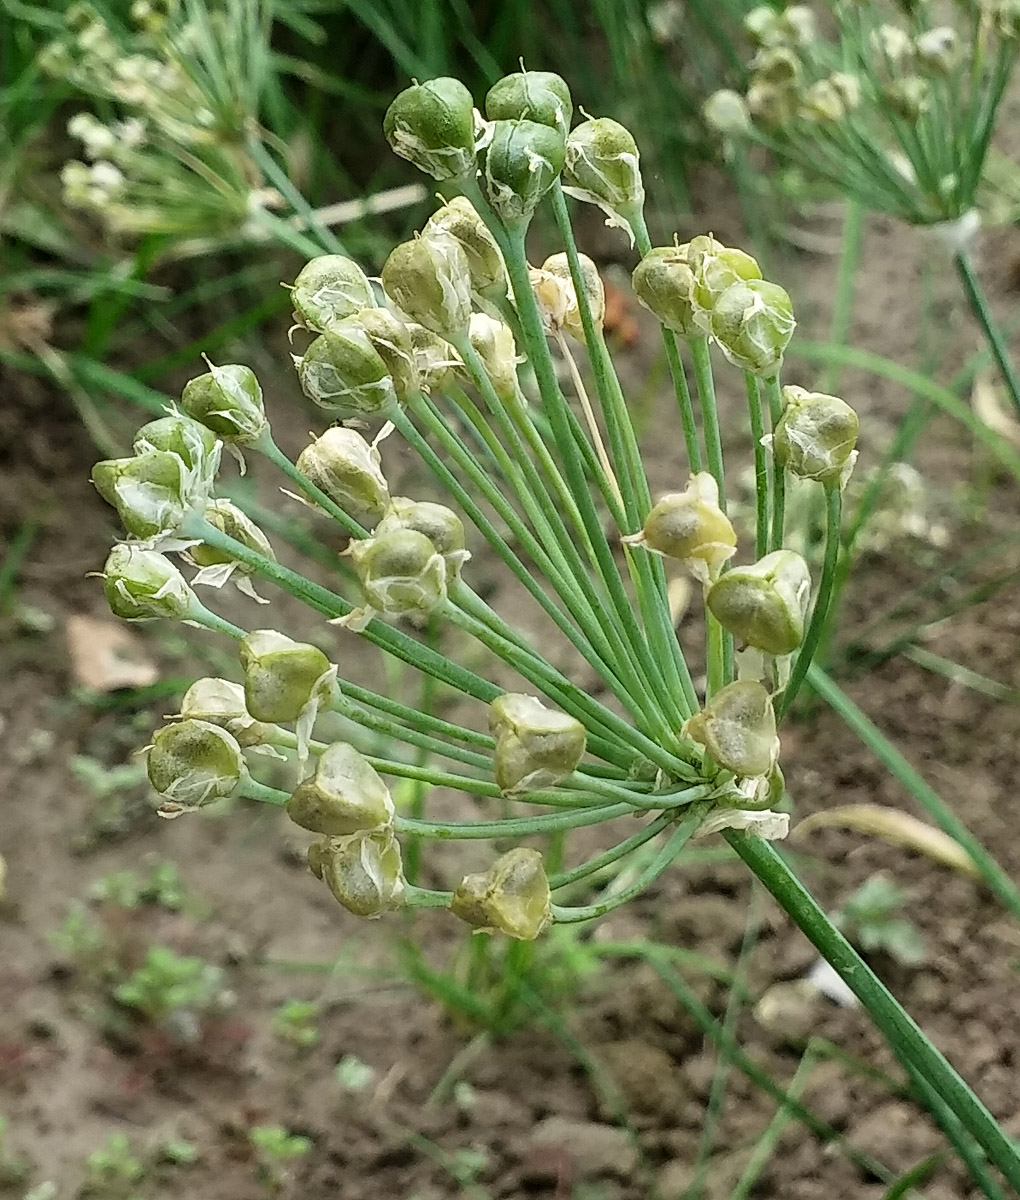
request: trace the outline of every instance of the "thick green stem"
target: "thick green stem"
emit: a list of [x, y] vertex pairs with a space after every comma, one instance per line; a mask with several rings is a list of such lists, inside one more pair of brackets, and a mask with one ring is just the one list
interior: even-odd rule
[[[773, 448], [772, 463], [772, 520], [768, 547], [770, 551], [780, 550], [783, 544], [785, 520], [785, 469], [778, 461]], [[765, 380], [764, 384], [768, 400], [772, 430], [774, 432], [782, 415], [783, 404], [778, 373]]]
[[927, 1081], [1011, 1184], [1020, 1191], [1020, 1153], [975, 1094], [931, 1042], [829, 919], [770, 843], [742, 832], [730, 831], [723, 836], [860, 1001], [897, 1056]]
[[789, 711], [798, 692], [805, 679], [825, 628], [836, 573], [840, 544], [840, 522], [842, 506], [842, 492], [837, 484], [826, 485], [826, 508], [827, 518], [825, 542], [825, 554], [820, 578], [809, 624], [789, 678], [776, 707], [777, 717], [781, 718]]
[[746, 371], [745, 376], [755, 469], [756, 515], [756, 558], [760, 559], [767, 553], [769, 540], [769, 524], [772, 487], [772, 482], [765, 448], [762, 442], [764, 435], [764, 425], [761, 393], [757, 377]]
[[1020, 384], [1001, 330], [990, 312], [984, 293], [965, 247], [959, 247], [954, 256], [954, 262], [970, 306], [981, 326], [1007, 389], [1014, 408], [1020, 415]]

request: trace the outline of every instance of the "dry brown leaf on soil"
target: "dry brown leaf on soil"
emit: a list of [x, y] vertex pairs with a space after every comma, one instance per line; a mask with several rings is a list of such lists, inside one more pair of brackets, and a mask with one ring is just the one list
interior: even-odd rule
[[1004, 397], [996, 383], [993, 374], [990, 370], [981, 372], [975, 378], [971, 393], [971, 404], [974, 412], [984, 425], [1014, 446], [1020, 446], [1020, 423], [1007, 409]]
[[970, 855], [953, 839], [943, 832], [908, 813], [884, 806], [864, 804], [837, 807], [812, 814], [800, 822], [793, 831], [792, 838], [798, 839], [819, 828], [843, 828], [873, 835], [890, 844], [905, 847], [970, 876], [977, 877], [979, 873]]
[[140, 639], [128, 629], [114, 621], [73, 614], [67, 619], [66, 630], [72, 674], [76, 684], [97, 692], [106, 693], [125, 688], [149, 687], [158, 680], [159, 672]]

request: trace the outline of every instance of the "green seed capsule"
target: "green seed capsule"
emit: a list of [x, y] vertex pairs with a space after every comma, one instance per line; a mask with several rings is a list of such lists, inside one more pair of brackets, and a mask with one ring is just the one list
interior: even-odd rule
[[390, 374], [398, 401], [405, 403], [420, 392], [420, 380], [415, 360], [413, 346], [407, 324], [387, 309], [379, 307], [359, 311], [354, 319], [362, 326]]
[[352, 544], [350, 553], [353, 565], [361, 583], [366, 603], [372, 609], [390, 616], [425, 616], [445, 602], [447, 597], [447, 567], [444, 559], [427, 536], [411, 528], [401, 528]]
[[432, 233], [451, 237], [460, 244], [466, 256], [472, 290], [483, 296], [495, 293], [506, 294], [506, 268], [497, 243], [471, 203], [466, 197], [458, 196], [434, 213], [426, 224], [425, 235]]
[[337, 900], [354, 915], [372, 919], [400, 906], [405, 886], [400, 847], [390, 828], [360, 832], [344, 838], [329, 840], [311, 845], [308, 854], [309, 867], [316, 876], [324, 880]]
[[774, 433], [774, 450], [779, 464], [794, 475], [826, 484], [844, 486], [856, 459], [856, 444], [859, 426], [857, 414], [849, 405], [835, 396], [811, 392], [795, 386], [783, 388], [784, 411]]
[[323, 255], [312, 259], [304, 266], [295, 279], [291, 294], [296, 319], [306, 328], [318, 332], [323, 332], [331, 327], [333, 323], [375, 306], [375, 297], [370, 283], [361, 268], [351, 259], [343, 255]]
[[343, 510], [371, 525], [375, 524], [385, 512], [390, 500], [388, 485], [381, 468], [379, 453], [356, 430], [336, 425], [324, 433], [301, 452], [296, 463], [298, 470], [303, 474]]
[[137, 456], [153, 450], [172, 453], [180, 457], [189, 470], [198, 471], [215, 454], [217, 439], [215, 433], [204, 425], [186, 416], [172, 415], [151, 421], [139, 428], [133, 441], [133, 450]]
[[755, 81], [781, 87], [792, 87], [799, 83], [802, 72], [802, 64], [799, 56], [789, 46], [778, 45], [763, 48], [755, 55], [750, 64], [750, 68]]
[[[277, 560], [271, 545], [262, 530], [241, 510], [229, 500], [217, 499], [210, 502], [205, 509], [203, 518], [214, 527], [251, 550], [273, 561]], [[190, 555], [198, 566], [207, 567], [219, 564], [236, 563], [239, 570], [249, 574], [254, 569], [237, 560], [227, 551], [214, 548], [203, 542], [189, 549]]]
[[499, 932], [519, 940], [535, 940], [548, 923], [551, 911], [551, 895], [542, 857], [538, 851], [526, 848], [516, 848], [501, 856], [487, 871], [466, 875], [457, 886], [449, 911], [477, 929], [486, 932]]
[[796, 88], [777, 84], [758, 79], [753, 81], [747, 92], [746, 99], [749, 114], [755, 124], [766, 130], [781, 128], [795, 119], [799, 106], [799, 96]]
[[295, 721], [315, 694], [316, 686], [331, 664], [323, 652], [310, 644], [297, 642], [274, 630], [257, 630], [248, 634], [240, 643], [239, 656], [245, 679], [244, 686], [246, 707], [249, 714], [258, 721], [273, 723]]
[[435, 231], [427, 232], [397, 246], [388, 257], [382, 271], [383, 284], [387, 294], [399, 308], [413, 320], [441, 337], [455, 339], [467, 332], [471, 311], [471, 275], [467, 257], [460, 243], [451, 236]]
[[493, 123], [492, 137], [485, 155], [484, 182], [488, 200], [502, 221], [509, 226], [529, 220], [539, 203], [563, 169], [566, 147], [563, 133], [531, 120], [498, 120]]
[[524, 119], [544, 125], [557, 131], [565, 137], [569, 129], [573, 113], [572, 98], [566, 82], [557, 74], [541, 71], [524, 71], [506, 76], [495, 83], [486, 96], [485, 105], [486, 117], [491, 121], [501, 120], [515, 121]]
[[740, 249], [725, 246], [709, 234], [693, 238], [687, 248], [687, 259], [695, 275], [694, 295], [695, 307], [702, 310], [700, 323], [703, 328], [707, 328], [707, 319], [717, 300], [731, 284], [762, 279], [760, 267], [755, 259]]
[[163, 534], [173, 533], [179, 526], [191, 507], [188, 472], [184, 462], [177, 454], [165, 451], [153, 450], [132, 457], [99, 462], [93, 467], [91, 478], [101, 496], [115, 507], [126, 531], [133, 536], [142, 539], [151, 539]]
[[733, 284], [718, 296], [711, 314], [711, 332], [726, 357], [733, 365], [759, 376], [771, 376], [778, 371], [796, 324], [789, 295], [781, 286], [766, 281], [753, 279], [746, 282]]
[[594, 118], [581, 123], [571, 131], [567, 140], [563, 182], [564, 190], [577, 199], [598, 205], [608, 214], [611, 223], [622, 223], [629, 229], [630, 218], [643, 207], [644, 193], [638, 149], [634, 138], [622, 124], [608, 118]]
[[211, 366], [210, 371], [191, 380], [184, 388], [181, 399], [181, 407], [185, 414], [204, 425], [225, 441], [235, 443], [240, 446], [253, 445], [268, 426], [264, 409], [262, 390], [254, 373], [247, 366], [231, 364], [223, 366]]
[[114, 615], [126, 620], [146, 620], [160, 618], [182, 619], [188, 617], [198, 603], [196, 596], [181, 574], [164, 555], [125, 542], [114, 545], [106, 561], [103, 574], [105, 596]]
[[643, 545], [649, 550], [680, 561], [705, 585], [717, 577], [724, 563], [736, 552], [736, 535], [730, 522], [719, 506], [717, 483], [711, 474], [703, 472], [692, 476], [684, 492], [668, 494], [660, 499], [649, 512], [640, 535], [631, 535], [623, 540], [631, 544]]
[[[577, 340], [583, 342], [585, 336], [576, 293], [567, 255], [560, 252], [547, 258], [539, 271], [533, 273], [533, 285], [540, 307], [548, 317], [547, 322], [552, 329], [562, 328]], [[584, 291], [594, 323], [598, 329], [603, 326], [605, 314], [605, 289], [597, 267], [587, 255], [578, 255]]]
[[386, 138], [395, 153], [413, 163], [418, 169], [441, 181], [460, 177], [473, 170], [475, 159], [475, 134], [473, 101], [470, 93], [459, 80], [448, 77], [440, 77], [407, 88], [396, 97], [386, 112], [383, 127]]
[[377, 538], [394, 531], [403, 530], [412, 530], [424, 535], [446, 562], [449, 579], [455, 577], [467, 555], [463, 522], [449, 507], [435, 502], [419, 501], [404, 497], [393, 497], [387, 511], [373, 534]]
[[388, 788], [370, 763], [352, 746], [342, 741], [329, 746], [318, 758], [313, 774], [299, 784], [286, 804], [287, 815], [302, 828], [331, 837], [341, 837], [391, 824], [394, 814], [394, 805]]
[[206, 677], [195, 680], [183, 698], [179, 715], [184, 720], [192, 719], [218, 725], [232, 735], [242, 748], [262, 745], [271, 740], [278, 727], [255, 721], [247, 711], [243, 686], [227, 680], [213, 677]]
[[147, 758], [147, 773], [152, 786], [165, 800], [163, 815], [175, 815], [182, 811], [201, 807], [233, 793], [246, 775], [244, 760], [239, 744], [226, 730], [208, 722], [192, 719], [163, 727], [155, 733]]
[[636, 294], [641, 304], [655, 315], [664, 326], [683, 337], [699, 336], [701, 332], [695, 319], [694, 291], [695, 277], [687, 256], [687, 245], [652, 248], [642, 259], [633, 273], [632, 282]]
[[791, 654], [803, 640], [806, 614], [810, 593], [810, 578], [807, 565], [799, 554], [789, 550], [779, 550], [750, 565], [734, 567], [720, 577], [707, 593], [706, 602], [709, 609], [723, 627], [744, 643], [773, 655]]
[[345, 318], [317, 337], [296, 364], [300, 386], [307, 397], [342, 420], [385, 415], [399, 403], [394, 382], [384, 361], [362, 324], [356, 318]]
[[501, 791], [506, 794], [516, 794], [553, 786], [575, 770], [585, 751], [586, 731], [581, 723], [567, 714], [545, 706], [535, 697], [523, 694], [505, 693], [491, 702], [489, 710], [489, 727], [496, 739], [494, 758], [494, 774]]
[[507, 325], [485, 313], [472, 313], [469, 329], [469, 337], [472, 347], [481, 359], [487, 375], [499, 399], [509, 406], [517, 403], [521, 397], [517, 371], [517, 350], [512, 331]]
[[708, 702], [703, 710], [689, 719], [684, 728], [685, 735], [704, 747], [721, 766], [738, 776], [750, 778], [767, 775], [772, 769], [778, 756], [779, 742], [771, 697], [758, 681], [738, 681], [723, 688]]

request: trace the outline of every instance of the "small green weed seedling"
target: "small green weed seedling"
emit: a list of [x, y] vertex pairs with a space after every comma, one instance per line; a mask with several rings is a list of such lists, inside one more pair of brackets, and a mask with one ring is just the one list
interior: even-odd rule
[[902, 913], [909, 896], [887, 875], [880, 872], [870, 877], [833, 916], [834, 922], [856, 946], [866, 953], [882, 951], [904, 966], [916, 966], [925, 960], [926, 954], [923, 940], [915, 925]]
[[279, 1192], [288, 1180], [291, 1164], [307, 1155], [313, 1147], [309, 1138], [292, 1133], [281, 1126], [254, 1126], [249, 1132], [249, 1139], [255, 1153], [256, 1176], [261, 1186], [271, 1193]]

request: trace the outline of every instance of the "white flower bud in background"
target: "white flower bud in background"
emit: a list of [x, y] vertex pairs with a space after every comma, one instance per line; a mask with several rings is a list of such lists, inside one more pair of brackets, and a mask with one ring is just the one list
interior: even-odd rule
[[643, 546], [650, 551], [681, 561], [699, 581], [706, 585], [718, 577], [724, 563], [736, 552], [736, 535], [732, 525], [720, 508], [718, 486], [713, 476], [705, 471], [692, 475], [684, 492], [665, 495], [653, 507], [646, 518], [641, 533], [624, 537], [624, 543]]
[[641, 174], [638, 148], [632, 135], [623, 125], [609, 118], [594, 118], [583, 122], [572, 130], [567, 138], [563, 185], [565, 191], [576, 199], [597, 205], [606, 213], [609, 225], [617, 225], [627, 230], [633, 245], [634, 233], [630, 223], [643, 207], [645, 194]]
[[264, 406], [262, 389], [254, 373], [247, 366], [232, 364], [223, 366], [210, 366], [210, 371], [193, 379], [184, 388], [181, 399], [181, 408], [186, 415], [206, 426], [225, 441], [241, 446], [253, 445], [268, 427]]
[[551, 911], [551, 896], [542, 856], [536, 849], [517, 847], [500, 856], [487, 871], [466, 875], [457, 886], [450, 907], [452, 913], [479, 931], [490, 933], [499, 932], [519, 940], [535, 940], [548, 923]]
[[780, 128], [792, 120], [796, 114], [798, 103], [797, 89], [757, 79], [752, 82], [747, 92], [746, 99], [749, 113], [754, 123], [765, 129]]
[[846, 116], [847, 108], [843, 93], [833, 82], [831, 77], [817, 81], [806, 88], [803, 93], [799, 112], [801, 116], [809, 120], [834, 123], [840, 121]]
[[[566, 253], [558, 253], [547, 258], [540, 269], [532, 272], [532, 287], [538, 301], [547, 330], [557, 331], [562, 329], [579, 341], [584, 342], [584, 330], [568, 259]], [[578, 255], [585, 293], [594, 324], [601, 329], [605, 316], [605, 289], [597, 267], [587, 255]]]
[[566, 82], [557, 74], [541, 71], [523, 71], [503, 77], [492, 86], [485, 99], [485, 113], [489, 121], [514, 121], [524, 119], [548, 126], [566, 137], [573, 114], [572, 98]]
[[342, 420], [384, 416], [399, 404], [395, 384], [386, 364], [365, 328], [357, 318], [351, 317], [336, 322], [312, 342], [302, 357], [294, 359], [298, 378], [303, 393], [316, 404]]
[[372, 919], [400, 906], [405, 886], [400, 847], [390, 828], [357, 833], [349, 837], [328, 840], [311, 845], [308, 854], [309, 866], [315, 876], [325, 881], [336, 899], [354, 915]]
[[914, 50], [918, 63], [923, 67], [935, 73], [946, 74], [950, 72], [960, 59], [960, 45], [958, 36], [955, 30], [947, 25], [927, 30], [915, 38]]
[[337, 426], [329, 429], [302, 451], [296, 462], [297, 469], [346, 512], [372, 526], [381, 518], [389, 503], [388, 485], [382, 470], [379, 452], [355, 430]]
[[791, 654], [803, 640], [806, 615], [810, 594], [810, 578], [807, 565], [801, 556], [790, 550], [779, 550], [750, 565], [733, 567], [719, 578], [706, 595], [707, 607], [723, 627], [745, 644], [776, 656]]
[[931, 84], [919, 75], [909, 75], [890, 81], [882, 90], [883, 99], [895, 113], [908, 121], [916, 121], [928, 108], [931, 102]]
[[70, 118], [67, 124], [67, 132], [69, 136], [81, 142], [87, 158], [93, 160], [111, 157], [116, 145], [117, 138], [112, 128], [105, 125], [91, 113], [79, 112]]
[[197, 598], [183, 576], [163, 554], [128, 543], [118, 543], [112, 549], [106, 561], [103, 573], [105, 596], [114, 615], [126, 620], [147, 620], [161, 618], [186, 619], [198, 604]]
[[861, 81], [858, 76], [847, 72], [834, 72], [826, 78], [828, 82], [836, 92], [842, 102], [844, 113], [852, 112], [860, 106], [862, 97]]
[[466, 197], [458, 196], [434, 213], [427, 222], [423, 235], [437, 234], [451, 237], [461, 245], [467, 260], [472, 290], [481, 296], [505, 295], [507, 290], [506, 268], [498, 245], [471, 203]]
[[466, 253], [459, 242], [449, 235], [427, 231], [420, 236], [397, 246], [388, 257], [382, 271], [382, 280], [387, 295], [409, 317], [441, 337], [454, 340], [467, 332], [471, 311], [471, 275]]
[[283, 723], [297, 720], [321, 688], [323, 679], [331, 670], [331, 665], [326, 655], [316, 647], [306, 643], [300, 643], [274, 630], [256, 630], [248, 634], [240, 643], [239, 656], [244, 675], [244, 692], [247, 711], [256, 720], [268, 723]]
[[705, 748], [716, 762], [739, 777], [767, 776], [778, 759], [779, 746], [772, 700], [765, 688], [757, 681], [738, 681], [723, 688], [707, 703], [704, 709], [690, 718], [684, 727], [685, 735]]
[[782, 287], [764, 280], [752, 280], [731, 285], [716, 299], [711, 315], [711, 332], [727, 359], [734, 365], [757, 375], [768, 376], [778, 371], [796, 324], [789, 295]]
[[485, 314], [476, 312], [472, 314], [469, 326], [469, 339], [473, 348], [481, 359], [486, 372], [499, 399], [507, 404], [514, 404], [522, 399], [517, 373], [517, 350], [512, 331], [506, 324]]
[[539, 203], [563, 169], [566, 146], [564, 136], [560, 131], [531, 120], [497, 120], [492, 123], [492, 136], [485, 153], [483, 179], [488, 200], [500, 219], [509, 226], [529, 221]]
[[914, 44], [908, 33], [898, 26], [883, 24], [871, 32], [869, 39], [872, 51], [876, 57], [880, 59], [887, 68], [894, 68], [910, 61], [913, 56]]
[[781, 10], [769, 4], [763, 4], [752, 9], [744, 18], [744, 27], [748, 34], [761, 47], [788, 45], [802, 49], [810, 45], [817, 37], [814, 12], [807, 5], [793, 5]]
[[153, 787], [163, 798], [160, 814], [173, 817], [184, 811], [204, 806], [233, 793], [247, 774], [242, 751], [236, 740], [225, 729], [208, 722], [190, 719], [158, 729], [148, 750], [147, 763], [148, 777]]
[[446, 602], [447, 596], [447, 568], [445, 560], [427, 536], [413, 529], [401, 528], [351, 544], [350, 553], [353, 566], [359, 579], [368, 609], [390, 616], [424, 617]]
[[840, 398], [822, 393], [815, 393], [796, 386], [783, 388], [784, 409], [773, 436], [773, 444], [777, 460], [783, 468], [800, 477], [817, 481], [829, 486], [844, 487], [857, 457], [855, 448], [859, 429], [858, 417], [854, 410]]
[[391, 103], [384, 117], [384, 133], [393, 151], [439, 181], [461, 177], [473, 170], [475, 159], [475, 137], [473, 101], [470, 93], [460, 81], [449, 77], [440, 77], [405, 89]]
[[295, 312], [295, 320], [307, 329], [319, 332], [329, 329], [332, 324], [365, 309], [375, 307], [375, 297], [370, 283], [362, 270], [353, 260], [342, 255], [323, 255], [310, 260], [295, 278], [291, 293], [291, 299]]
[[695, 318], [694, 291], [695, 277], [687, 256], [687, 245], [652, 248], [642, 259], [633, 272], [632, 283], [639, 302], [656, 316], [665, 327], [685, 338], [701, 334]]
[[755, 81], [768, 83], [783, 88], [797, 84], [800, 80], [802, 72], [802, 64], [798, 55], [787, 46], [773, 46], [759, 50], [751, 62], [750, 69]]
[[300, 783], [286, 804], [287, 816], [302, 828], [331, 837], [343, 837], [365, 830], [370, 830], [391, 824], [395, 812], [392, 798], [388, 788], [371, 764], [352, 746], [342, 741], [327, 747], [318, 758], [312, 775]]
[[461, 566], [471, 556], [465, 547], [465, 533], [463, 523], [454, 511], [443, 504], [397, 496], [393, 497], [387, 510], [374, 532], [374, 537], [380, 537], [393, 531], [410, 529], [424, 535], [443, 558], [446, 564], [448, 580], [458, 578]]
[[497, 784], [504, 794], [518, 794], [553, 786], [576, 769], [585, 751], [586, 731], [580, 721], [558, 710], [547, 708], [538, 698], [525, 694], [505, 693], [491, 702], [489, 710], [489, 730], [495, 736], [494, 771]]
[[744, 98], [737, 92], [731, 89], [721, 89], [712, 94], [705, 102], [702, 108], [702, 116], [709, 128], [726, 137], [739, 137], [750, 133], [752, 127], [749, 112]]

